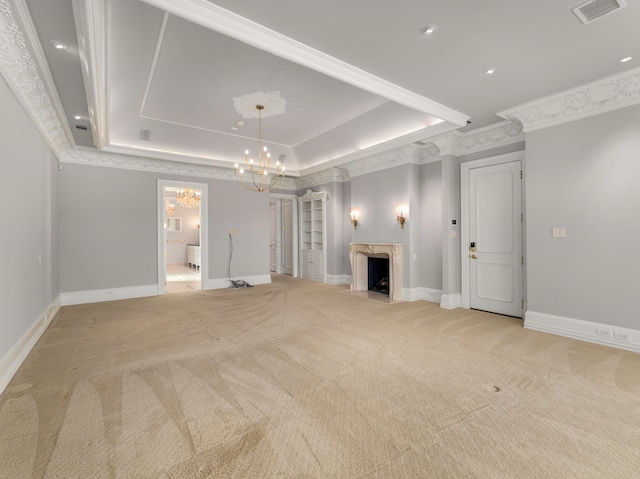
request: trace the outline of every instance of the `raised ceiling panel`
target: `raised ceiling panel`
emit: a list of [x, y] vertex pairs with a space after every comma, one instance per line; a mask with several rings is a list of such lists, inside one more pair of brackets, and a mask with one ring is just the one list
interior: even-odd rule
[[237, 121], [244, 121], [246, 125], [235, 134], [252, 138], [257, 136], [257, 120], [245, 120], [234, 109], [233, 98], [259, 91], [279, 91], [287, 103], [284, 115], [268, 118], [263, 121], [263, 136], [267, 141], [292, 146], [300, 143], [382, 103], [384, 99], [334, 79], [178, 18], [171, 15], [160, 47], [157, 63], [153, 72], [147, 97], [141, 113], [145, 117], [228, 134]]

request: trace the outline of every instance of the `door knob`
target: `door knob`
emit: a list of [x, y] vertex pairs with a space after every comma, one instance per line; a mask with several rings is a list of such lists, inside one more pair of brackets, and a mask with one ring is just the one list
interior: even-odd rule
[[473, 253], [470, 257], [472, 258], [470, 259], [478, 259], [476, 255], [474, 254]]

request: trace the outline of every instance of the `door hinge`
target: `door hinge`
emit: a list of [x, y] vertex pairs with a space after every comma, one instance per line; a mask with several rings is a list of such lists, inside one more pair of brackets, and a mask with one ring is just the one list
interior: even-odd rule
[[524, 260], [522, 256], [521, 259], [521, 264], [524, 265]]
[[523, 179], [523, 173], [521, 169], [520, 172], [520, 179]]
[[521, 300], [521, 308], [524, 309], [524, 300]]
[[523, 213], [521, 213], [521, 222], [523, 222]]

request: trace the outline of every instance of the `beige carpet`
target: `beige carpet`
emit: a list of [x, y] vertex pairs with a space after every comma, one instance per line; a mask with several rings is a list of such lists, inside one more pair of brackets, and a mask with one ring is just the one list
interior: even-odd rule
[[240, 290], [203, 291], [63, 308], [0, 399], [0, 477], [10, 479], [35, 478], [478, 478], [640, 478], [640, 355], [526, 330], [520, 320], [468, 310], [447, 311], [430, 302], [386, 304], [350, 295], [346, 288], [275, 276], [273, 284]]

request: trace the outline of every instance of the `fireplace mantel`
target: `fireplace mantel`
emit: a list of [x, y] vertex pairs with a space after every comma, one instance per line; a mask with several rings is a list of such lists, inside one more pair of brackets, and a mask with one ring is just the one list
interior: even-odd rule
[[352, 278], [351, 291], [368, 291], [368, 257], [389, 257], [389, 298], [392, 300], [401, 300], [403, 295], [403, 271], [402, 244], [376, 243], [350, 243], [350, 259], [352, 270]]

